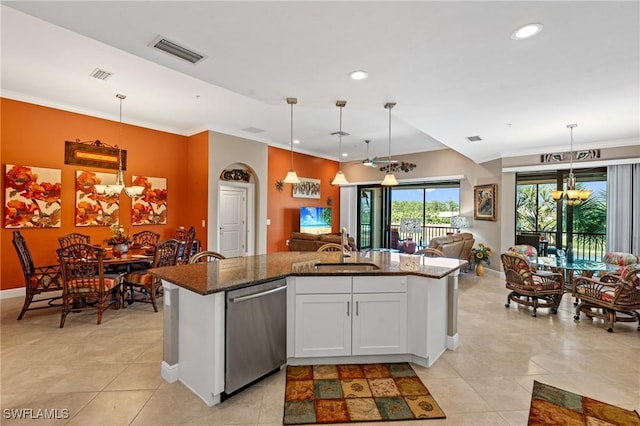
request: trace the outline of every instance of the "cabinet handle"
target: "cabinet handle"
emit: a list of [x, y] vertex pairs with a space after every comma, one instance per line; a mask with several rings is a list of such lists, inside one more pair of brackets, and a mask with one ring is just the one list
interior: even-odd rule
[[356, 301], [356, 316], [360, 315], [359, 314], [359, 303], [360, 302]]
[[347, 301], [347, 316], [351, 315], [350, 314], [350, 303], [351, 302]]

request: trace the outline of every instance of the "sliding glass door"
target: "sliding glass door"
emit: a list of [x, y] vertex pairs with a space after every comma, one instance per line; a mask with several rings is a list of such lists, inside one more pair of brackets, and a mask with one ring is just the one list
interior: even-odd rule
[[452, 216], [459, 216], [459, 182], [424, 183], [384, 187], [377, 185], [358, 187], [359, 200], [358, 209], [358, 228], [357, 243], [360, 250], [387, 248], [397, 248], [399, 242], [412, 238], [420, 248], [426, 246], [432, 237], [445, 235], [453, 231], [450, 225]]

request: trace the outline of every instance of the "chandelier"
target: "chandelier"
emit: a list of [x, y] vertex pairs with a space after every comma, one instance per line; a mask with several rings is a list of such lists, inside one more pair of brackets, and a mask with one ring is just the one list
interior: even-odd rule
[[[133, 198], [141, 196], [145, 188], [142, 186], [136, 186], [126, 187], [124, 183], [124, 175], [122, 167], [122, 150], [117, 144], [115, 147], [118, 151], [118, 171], [116, 175], [116, 180], [115, 184], [104, 184], [94, 185], [95, 192], [101, 195], [119, 195], [124, 189], [124, 193], [131, 198]], [[120, 101], [120, 117], [119, 140], [120, 144], [122, 137], [122, 100], [126, 98], [126, 96], [121, 94], [116, 94], [116, 96]]]
[[551, 191], [551, 196], [554, 200], [559, 202], [566, 198], [567, 205], [576, 205], [585, 200], [589, 197], [592, 191], [590, 190], [582, 190], [576, 189], [576, 180], [574, 175], [572, 166], [573, 164], [573, 130], [578, 124], [568, 124], [566, 127], [570, 129], [570, 138], [571, 142], [570, 149], [570, 170], [566, 185], [566, 190], [559, 190]]

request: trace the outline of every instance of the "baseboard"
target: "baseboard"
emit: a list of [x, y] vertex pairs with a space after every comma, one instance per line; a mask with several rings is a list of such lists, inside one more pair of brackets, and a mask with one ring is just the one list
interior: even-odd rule
[[17, 297], [24, 298], [25, 296], [25, 288], [23, 287], [19, 287], [21, 288], [17, 288], [2, 290], [0, 292], [0, 300], [5, 299], [15, 298]]
[[161, 365], [161, 377], [169, 383], [173, 383], [179, 379], [179, 364], [170, 365], [164, 360]]

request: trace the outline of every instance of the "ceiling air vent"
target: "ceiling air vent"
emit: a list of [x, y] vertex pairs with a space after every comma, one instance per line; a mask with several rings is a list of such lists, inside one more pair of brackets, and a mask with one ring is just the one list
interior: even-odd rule
[[468, 140], [472, 142], [480, 141], [483, 139], [479, 136], [471, 136], [466, 138], [468, 139]]
[[97, 68], [95, 68], [90, 74], [90, 76], [100, 80], [106, 80], [111, 77], [113, 73]]
[[329, 134], [333, 136], [337, 135], [346, 136], [350, 136], [350, 134], [346, 132], [342, 131], [335, 131], [337, 132], [333, 132]]
[[196, 64], [206, 57], [205, 56], [177, 44], [162, 37], [157, 37], [150, 45], [150, 46], [176, 57], [194, 64]]
[[247, 132], [255, 134], [263, 132], [265, 130], [250, 126], [243, 129], [242, 130]]

